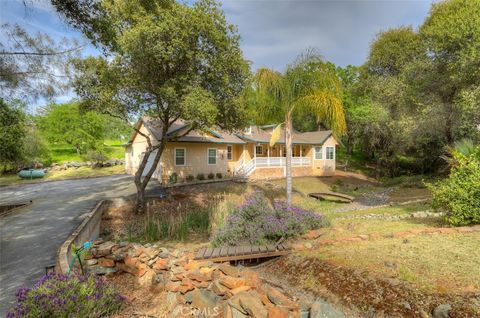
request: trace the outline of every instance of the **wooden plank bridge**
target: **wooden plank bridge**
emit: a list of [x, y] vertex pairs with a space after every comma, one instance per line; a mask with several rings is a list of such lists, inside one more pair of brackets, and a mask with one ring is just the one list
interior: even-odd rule
[[318, 192], [316, 193], [309, 193], [308, 196], [318, 199], [323, 200], [338, 201], [350, 203], [354, 200], [354, 197], [345, 194], [333, 192]]
[[195, 260], [207, 260], [215, 262], [221, 262], [245, 260], [256, 260], [273, 257], [286, 255], [291, 253], [291, 248], [285, 244], [278, 244], [276, 245], [234, 246], [211, 248], [203, 248], [198, 251], [195, 257]]

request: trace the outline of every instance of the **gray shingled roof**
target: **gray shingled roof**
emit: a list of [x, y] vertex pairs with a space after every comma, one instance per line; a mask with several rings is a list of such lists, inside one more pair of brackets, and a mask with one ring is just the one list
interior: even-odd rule
[[[245, 142], [234, 134], [223, 130], [217, 127], [210, 129], [211, 136], [202, 134], [199, 131], [193, 130], [182, 136], [189, 128], [187, 123], [180, 119], [172, 124], [167, 133], [167, 136], [173, 137], [173, 141], [184, 142], [216, 143], [237, 144], [245, 144]], [[138, 125], [143, 123], [147, 130], [158, 140], [160, 140], [162, 136], [162, 124], [160, 120], [149, 117], [143, 117]], [[180, 137], [175, 138], [175, 134]], [[133, 141], [134, 136], [132, 138]]]
[[[172, 137], [176, 135], [181, 136], [177, 138], [173, 138], [174, 141], [183, 142], [213, 143], [236, 144], [245, 144], [246, 142], [269, 143], [272, 129], [276, 125], [258, 126], [251, 126], [251, 135], [244, 132], [240, 133], [230, 133], [217, 127], [210, 129], [211, 135], [205, 135], [198, 131], [193, 130], [182, 136], [188, 129], [188, 124], [180, 119], [171, 125], [167, 133]], [[329, 131], [318, 131], [301, 133], [296, 131], [293, 132], [293, 144], [315, 144], [322, 145], [333, 133]], [[161, 121], [150, 117], [143, 117], [137, 124], [139, 128], [142, 122], [147, 129], [157, 140], [161, 140], [162, 130]], [[278, 142], [280, 144], [285, 144], [285, 129], [282, 129], [281, 137]], [[134, 135], [129, 143], [133, 142]]]
[[[295, 131], [293, 133], [293, 144], [323, 144], [333, 133], [329, 130], [326, 131], [321, 131], [307, 132], [303, 133]], [[250, 142], [265, 143], [269, 143], [271, 135], [271, 128], [273, 128], [273, 125], [266, 126], [262, 126], [265, 130], [258, 126], [251, 126], [251, 134], [244, 133], [240, 134], [237, 134], [237, 136], [245, 140]], [[281, 136], [278, 142], [280, 144], [285, 144], [285, 129], [282, 129]]]

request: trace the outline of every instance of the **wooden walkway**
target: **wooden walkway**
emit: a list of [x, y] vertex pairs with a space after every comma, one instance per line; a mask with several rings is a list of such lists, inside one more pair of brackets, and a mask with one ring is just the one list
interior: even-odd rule
[[336, 200], [340, 200], [343, 202], [352, 202], [354, 199], [354, 197], [339, 193], [333, 192], [320, 192], [316, 193], [309, 193], [308, 196], [318, 199], [323, 200], [328, 200], [332, 201], [332, 197]]
[[249, 260], [267, 258], [285, 255], [291, 253], [291, 248], [285, 244], [278, 244], [277, 246], [273, 245], [247, 246], [208, 248], [203, 248], [198, 251], [195, 257], [195, 260], [207, 260], [215, 262], [220, 262], [244, 260]]

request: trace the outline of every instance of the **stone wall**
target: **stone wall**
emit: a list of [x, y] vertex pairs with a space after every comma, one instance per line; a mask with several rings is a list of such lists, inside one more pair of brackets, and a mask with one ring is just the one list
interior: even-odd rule
[[90, 271], [100, 275], [108, 275], [124, 272], [135, 276], [140, 284], [146, 287], [154, 285], [159, 285], [167, 291], [167, 297], [169, 305], [170, 317], [183, 317], [191, 314], [198, 316], [233, 317], [293, 317], [308, 316], [309, 308], [304, 308], [278, 287], [275, 287], [261, 279], [258, 273], [250, 269], [234, 267], [227, 263], [218, 264], [207, 261], [200, 261], [194, 260], [194, 254], [177, 250], [171, 250], [148, 244], [144, 246], [134, 243], [130, 244], [124, 243], [117, 244], [110, 242], [97, 241], [85, 261]]

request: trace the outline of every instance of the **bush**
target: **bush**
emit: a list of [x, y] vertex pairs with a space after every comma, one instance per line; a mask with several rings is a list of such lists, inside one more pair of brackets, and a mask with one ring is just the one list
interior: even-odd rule
[[215, 178], [215, 174], [211, 172], [211, 173], [208, 174], [208, 179], [211, 180]]
[[458, 153], [454, 155], [454, 165], [448, 178], [433, 184], [428, 185], [432, 192], [433, 199], [432, 204], [433, 208], [437, 210], [446, 212], [445, 221], [451, 224], [457, 226], [480, 223], [480, 147], [477, 147], [476, 152], [471, 155], [467, 156]]
[[192, 182], [194, 180], [194, 176], [192, 175], [188, 175], [186, 178], [186, 179], [188, 182]]
[[170, 184], [174, 184], [178, 182], [178, 177], [177, 173], [173, 172], [169, 177], [169, 182]]
[[288, 238], [303, 234], [310, 230], [327, 225], [326, 219], [322, 216], [310, 211], [294, 206], [288, 207], [285, 201], [275, 200], [272, 208], [262, 192], [255, 192], [246, 198], [245, 203], [233, 210], [228, 217], [224, 226], [216, 234], [213, 241], [214, 246], [233, 245], [237, 245], [245, 243], [252, 244], [263, 244], [275, 242], [282, 238]]
[[222, 179], [223, 176], [222, 173], [216, 173], [216, 178], [218, 179]]
[[89, 150], [85, 156], [85, 159], [94, 163], [96, 167], [97, 166], [101, 166], [107, 159], [107, 158], [104, 152], [100, 150]]
[[197, 179], [200, 180], [205, 180], [205, 175], [203, 173], [199, 173], [198, 175], [197, 173]]
[[12, 311], [6, 314], [8, 318], [21, 317], [97, 317], [108, 316], [119, 310], [125, 298], [119, 294], [114, 287], [108, 285], [102, 277], [91, 275], [76, 275], [68, 276], [51, 273], [49, 273], [38, 281], [33, 288], [21, 288], [16, 291], [16, 303]]

